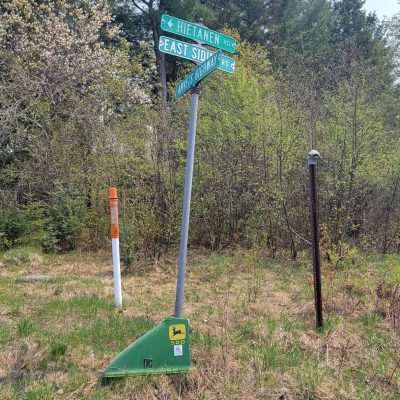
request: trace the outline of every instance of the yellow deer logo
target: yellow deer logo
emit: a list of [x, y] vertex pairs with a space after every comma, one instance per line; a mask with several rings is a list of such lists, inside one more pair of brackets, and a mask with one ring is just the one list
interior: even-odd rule
[[180, 341], [185, 339], [186, 337], [186, 326], [183, 324], [175, 324], [169, 326], [169, 339], [172, 341]]

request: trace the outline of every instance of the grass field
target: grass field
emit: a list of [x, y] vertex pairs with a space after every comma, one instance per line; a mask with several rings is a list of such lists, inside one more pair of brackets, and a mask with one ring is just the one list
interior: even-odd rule
[[[185, 316], [190, 318], [193, 329], [193, 370], [185, 376], [160, 376], [123, 379], [104, 385], [101, 381], [101, 371], [114, 355], [173, 311], [176, 255], [166, 256], [157, 263], [135, 265], [123, 278], [124, 308], [120, 313], [113, 308], [112, 270], [109, 254], [72, 253], [58, 256], [42, 255], [31, 249], [19, 249], [0, 255], [0, 399], [48, 400], [53, 399], [166, 399], [371, 399], [400, 399], [400, 257], [362, 257], [356, 253], [336, 265], [325, 263], [323, 273], [325, 328], [321, 333], [315, 332], [311, 267], [307, 260], [295, 262], [272, 260], [259, 251], [234, 250], [220, 254], [192, 254], [189, 260], [186, 293]], [[51, 277], [48, 281], [26, 282], [23, 277], [29, 274], [43, 274]]]

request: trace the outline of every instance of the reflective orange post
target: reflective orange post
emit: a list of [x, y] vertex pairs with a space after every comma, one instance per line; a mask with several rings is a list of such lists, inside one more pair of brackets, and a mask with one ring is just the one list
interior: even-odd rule
[[112, 250], [113, 273], [114, 283], [114, 292], [115, 304], [118, 308], [122, 306], [122, 296], [121, 281], [120, 264], [119, 241], [119, 232], [118, 209], [118, 202], [117, 189], [114, 187], [109, 187], [109, 200], [111, 223], [111, 228]]

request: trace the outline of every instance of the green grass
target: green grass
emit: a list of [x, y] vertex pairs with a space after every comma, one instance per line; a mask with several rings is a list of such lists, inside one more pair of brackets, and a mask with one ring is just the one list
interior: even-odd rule
[[0, 256], [0, 261], [4, 263], [7, 266], [23, 266], [30, 265], [33, 259], [38, 257], [40, 252], [37, 248], [27, 247], [17, 247], [4, 252]]
[[67, 332], [47, 332], [47, 337], [54, 339], [57, 338], [67, 346], [76, 346], [80, 345], [89, 347], [99, 354], [103, 354], [120, 351], [132, 341], [143, 334], [154, 326], [153, 322], [143, 317], [131, 318], [127, 318], [117, 315], [111, 315], [104, 319], [94, 319], [83, 326], [71, 329]]
[[52, 343], [51, 344], [49, 351], [49, 360], [53, 361], [57, 361], [64, 357], [67, 351], [68, 345], [60, 341], [56, 341]]
[[192, 337], [192, 341], [194, 346], [198, 346], [209, 349], [212, 348], [216, 348], [216, 347], [221, 345], [221, 338], [217, 336], [197, 331], [194, 331]]
[[14, 309], [18, 309], [23, 306], [26, 300], [23, 295], [19, 292], [14, 280], [9, 278], [0, 278], [0, 304], [11, 307]]
[[43, 317], [57, 317], [69, 315], [79, 315], [80, 318], [94, 318], [101, 312], [111, 312], [114, 308], [114, 306], [103, 298], [101, 298], [96, 295], [92, 295], [88, 296], [83, 296], [73, 297], [67, 300], [59, 299], [53, 300], [43, 305], [38, 314]]
[[1, 322], [0, 323], [0, 345], [4, 345], [5, 344], [10, 340], [11, 336], [11, 330], [9, 325], [7, 324], [9, 323]]
[[19, 321], [17, 325], [17, 332], [20, 337], [26, 337], [30, 336], [38, 330], [38, 329], [36, 325], [32, 320], [28, 318], [24, 318]]
[[299, 367], [302, 364], [304, 359], [306, 359], [306, 354], [300, 347], [296, 345], [286, 348], [274, 343], [261, 347], [257, 352], [260, 353], [263, 364], [263, 368], [267, 371], [273, 369], [283, 369]]
[[199, 265], [198, 268], [203, 268], [206, 272], [207, 279], [211, 281], [213, 280], [216, 281], [230, 273], [229, 270], [233, 263], [232, 257], [224, 255], [216, 254], [210, 257], [206, 262]]
[[296, 373], [299, 384], [300, 391], [302, 392], [302, 398], [309, 400], [319, 400], [320, 398], [317, 393], [318, 388], [328, 375], [333, 376], [334, 371], [328, 369], [320, 365], [318, 361], [315, 357], [311, 357], [305, 360], [296, 370]]
[[[315, 332], [313, 310], [312, 275], [309, 262], [301, 259], [297, 264], [259, 259], [256, 252], [241, 252], [194, 257], [195, 268], [191, 269], [187, 281], [186, 314], [193, 322], [193, 371], [185, 377], [142, 377], [116, 381], [107, 387], [100, 384], [100, 372], [116, 354], [153, 327], [170, 306], [171, 286], [164, 277], [153, 291], [158, 272], [151, 267], [140, 275], [127, 275], [122, 279], [141, 285], [141, 292], [148, 294], [138, 301], [127, 284], [126, 310], [118, 314], [113, 306], [110, 276], [106, 277], [101, 272], [108, 259], [83, 281], [79, 275], [67, 275], [71, 263], [93, 262], [92, 257], [76, 255], [49, 256], [45, 261], [57, 284], [37, 282], [27, 285], [17, 284], [15, 278], [20, 272], [10, 267], [10, 274], [0, 279], [0, 309], [4, 314], [5, 323], [0, 319], [0, 356], [7, 362], [17, 354], [25, 362], [20, 377], [0, 383], [0, 399], [14, 400], [41, 399], [94, 399], [167, 398], [171, 400], [265, 398], [279, 398], [284, 387], [289, 397], [303, 400], [338, 399], [345, 393], [355, 399], [398, 400], [400, 372], [393, 372], [397, 362], [400, 342], [388, 319], [375, 309], [377, 284], [394, 285], [398, 280], [399, 257], [377, 258], [377, 262], [361, 260], [359, 265], [344, 263], [337, 272], [333, 287], [333, 298], [348, 303], [348, 310], [361, 299], [359, 308], [351, 314], [345, 307], [325, 314], [323, 332]], [[95, 256], [96, 263], [102, 260]], [[349, 283], [352, 291], [349, 296]]]
[[21, 285], [30, 285], [34, 284], [36, 288], [37, 287], [42, 287], [51, 286], [57, 284], [61, 285], [65, 283], [67, 279], [63, 277], [46, 277], [46, 279], [42, 281], [31, 282], [27, 282], [25, 277], [21, 276], [23, 277], [18, 277], [15, 279], [15, 283]]
[[53, 400], [55, 397], [54, 389], [52, 385], [44, 383], [30, 388], [26, 391], [25, 400]]
[[360, 318], [360, 320], [362, 324], [366, 330], [372, 330], [376, 328], [379, 323], [383, 320], [382, 316], [376, 313], [365, 313], [367, 314], [363, 314]]
[[391, 346], [392, 346], [392, 341], [390, 337], [383, 331], [379, 330], [379, 325], [383, 320], [382, 316], [375, 313], [367, 313], [360, 316], [361, 328], [361, 332], [362, 336], [366, 341], [369, 348], [375, 349], [380, 352], [385, 350]]

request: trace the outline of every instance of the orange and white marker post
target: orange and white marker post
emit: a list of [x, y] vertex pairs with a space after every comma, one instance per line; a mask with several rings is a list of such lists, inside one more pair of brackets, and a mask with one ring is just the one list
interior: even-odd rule
[[111, 221], [111, 227], [112, 249], [113, 272], [114, 282], [114, 292], [115, 304], [118, 308], [122, 306], [122, 295], [121, 282], [120, 263], [119, 240], [119, 233], [118, 210], [118, 204], [117, 189], [114, 187], [109, 187], [109, 198]]

